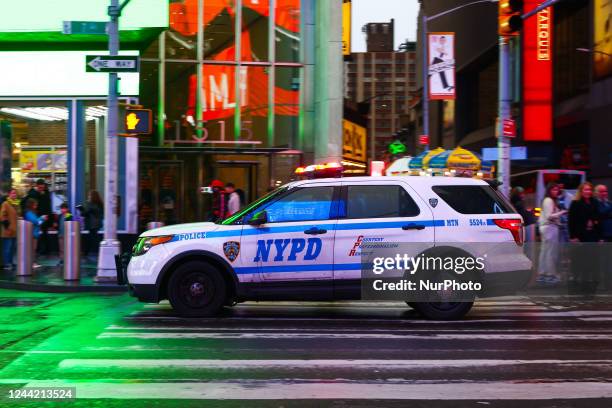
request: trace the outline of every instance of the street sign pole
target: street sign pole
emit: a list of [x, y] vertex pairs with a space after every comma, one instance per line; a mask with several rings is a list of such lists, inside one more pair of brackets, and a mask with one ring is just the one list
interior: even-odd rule
[[[104, 238], [100, 245], [97, 270], [96, 281], [116, 281], [115, 255], [120, 255], [120, 244], [117, 238], [117, 217], [118, 213], [117, 202], [117, 175], [118, 166], [117, 162], [118, 144], [117, 138], [118, 128], [118, 89], [117, 85], [118, 73], [109, 71], [109, 89], [107, 105], [108, 109], [107, 118], [107, 131], [105, 156], [104, 227]], [[108, 26], [108, 44], [110, 56], [117, 56], [119, 52], [119, 34], [118, 21], [122, 9], [130, 0], [125, 0], [119, 7], [119, 0], [111, 0], [108, 12], [110, 19]]]
[[499, 69], [499, 104], [498, 108], [499, 122], [497, 126], [499, 126], [498, 133], [498, 151], [497, 180], [502, 183], [499, 189], [502, 194], [509, 198], [510, 182], [510, 138], [504, 134], [503, 128], [504, 124], [507, 120], [511, 120], [511, 98], [510, 45], [510, 39], [506, 36], [499, 36], [499, 54], [500, 58]]
[[424, 146], [424, 150], [429, 150], [429, 83], [428, 64], [429, 66], [428, 56], [429, 48], [427, 30], [428, 17], [425, 14], [425, 10], [421, 4], [422, 10], [421, 9], [422, 17], [422, 70], [423, 92], [422, 100], [423, 122], [423, 135], [427, 137], [427, 142]]

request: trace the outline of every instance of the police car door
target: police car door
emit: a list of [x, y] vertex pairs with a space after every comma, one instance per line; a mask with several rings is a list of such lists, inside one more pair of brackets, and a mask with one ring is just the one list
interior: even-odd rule
[[[361, 261], [362, 251], [367, 250], [368, 244], [372, 247], [399, 244], [397, 250], [403, 257], [404, 253], [415, 256], [426, 248], [434, 245], [434, 224], [432, 211], [411, 187], [400, 181], [382, 181], [352, 182], [347, 179], [342, 184], [341, 198], [335, 242], [335, 262], [334, 285], [337, 297], [342, 297], [341, 291], [351, 289], [361, 277]], [[386, 248], [385, 253], [390, 251]]]
[[253, 260], [259, 265], [262, 281], [323, 280], [333, 280], [333, 274], [335, 225], [337, 221], [337, 199], [340, 188], [331, 183], [314, 182], [294, 187], [278, 199], [263, 208], [266, 212], [268, 222], [257, 228], [257, 232], [251, 245], [254, 245], [255, 256]]

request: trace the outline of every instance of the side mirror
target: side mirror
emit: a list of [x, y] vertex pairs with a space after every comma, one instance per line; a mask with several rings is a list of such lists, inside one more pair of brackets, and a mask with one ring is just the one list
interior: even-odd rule
[[264, 224], [268, 222], [267, 212], [264, 210], [256, 213], [249, 219], [248, 224], [254, 226], [259, 226]]

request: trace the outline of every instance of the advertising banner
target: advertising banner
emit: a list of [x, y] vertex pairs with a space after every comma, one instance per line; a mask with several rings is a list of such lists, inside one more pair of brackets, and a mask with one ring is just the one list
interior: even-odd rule
[[429, 65], [428, 69], [429, 91], [429, 98], [433, 100], [451, 100], [455, 99], [455, 58], [454, 53], [455, 37], [455, 33], [438, 32], [438, 33], [428, 33], [428, 57]]
[[350, 55], [351, 51], [351, 10], [352, 5], [350, 0], [344, 0], [342, 8], [342, 45], [343, 55]]
[[367, 132], [365, 128], [345, 119], [343, 121], [343, 158], [347, 160], [351, 160], [364, 163], [366, 162], [366, 144]]
[[594, 0], [594, 50], [601, 51], [593, 53], [594, 74], [597, 80], [607, 76], [612, 75], [612, 57], [609, 56], [612, 54], [612, 0]]
[[[551, 141], [553, 133], [552, 126], [552, 41], [553, 15], [552, 6], [541, 11], [524, 22], [523, 36], [523, 135], [525, 141]], [[525, 5], [525, 12], [532, 10], [540, 4], [540, 0], [526, 0]]]
[[22, 150], [19, 156], [19, 164], [22, 171], [27, 172], [67, 172], [67, 151], [37, 150]]

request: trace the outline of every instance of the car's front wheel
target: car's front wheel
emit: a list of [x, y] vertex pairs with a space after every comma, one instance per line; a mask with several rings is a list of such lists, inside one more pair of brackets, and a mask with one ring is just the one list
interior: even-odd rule
[[471, 309], [473, 305], [473, 302], [417, 302], [410, 305], [413, 307], [425, 317], [432, 320], [455, 320], [464, 317]]
[[225, 303], [227, 291], [225, 282], [220, 272], [212, 265], [203, 261], [190, 261], [178, 267], [171, 276], [168, 283], [168, 298], [174, 310], [182, 316], [193, 317], [206, 317], [216, 315], [221, 309]]

